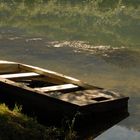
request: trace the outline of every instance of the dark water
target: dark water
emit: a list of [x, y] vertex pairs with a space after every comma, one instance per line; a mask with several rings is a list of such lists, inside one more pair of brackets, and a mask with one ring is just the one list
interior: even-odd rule
[[5, 60], [17, 61], [20, 62], [39, 66], [81, 79], [89, 83], [119, 92], [130, 97], [129, 104], [129, 110], [130, 116], [106, 131], [96, 138], [96, 140], [133, 140], [140, 140], [140, 63], [140, 42], [139, 38], [140, 34], [140, 0], [116, 0], [108, 1], [110, 0], [97, 1], [95, 2], [91, 0], [85, 1], [65, 1], [55, 0], [43, 2], [39, 1], [30, 3], [25, 1], [19, 2], [18, 1], [0, 1], [0, 59]]

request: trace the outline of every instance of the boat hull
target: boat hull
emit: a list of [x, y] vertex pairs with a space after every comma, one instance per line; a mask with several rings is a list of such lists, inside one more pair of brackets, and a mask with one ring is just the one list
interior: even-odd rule
[[[87, 118], [87, 116], [93, 118], [104, 116], [105, 114], [112, 113], [122, 112], [127, 112], [128, 105], [128, 101], [129, 97], [125, 97], [119, 94], [112, 92], [106, 90], [95, 86], [89, 85], [76, 79], [49, 71], [39, 68], [18, 63], [7, 63], [8, 65], [5, 64], [0, 66], [1, 77], [9, 77], [7, 78], [0, 78], [0, 100], [6, 103], [11, 107], [14, 107], [15, 103], [23, 106], [23, 112], [37, 116], [43, 120], [49, 121], [51, 120], [59, 122], [68, 117], [72, 119], [75, 115], [79, 116], [79, 119]], [[44, 88], [44, 87], [34, 88], [24, 85], [18, 82], [24, 81], [28, 82], [30, 79], [30, 82], [37, 79], [29, 78], [29, 73], [25, 75], [21, 74], [27, 70], [33, 72], [37, 72], [37, 74], [41, 74], [41, 79], [46, 82], [47, 77], [49, 80], [49, 84], [55, 84], [56, 89], [52, 91], [54, 85], [48, 88], [48, 86]], [[3, 68], [10, 68], [10, 64], [12, 64], [11, 70], [14, 70], [13, 74], [11, 75], [12, 72], [9, 70], [5, 72]], [[69, 89], [67, 89], [66, 86], [60, 86], [60, 84], [68, 85], [69, 84], [75, 84]], [[60, 95], [55, 96], [51, 93], [56, 93], [57, 91]], [[56, 88], [57, 84], [59, 88]], [[46, 89], [43, 92], [42, 89]], [[17, 72], [18, 70], [18, 74], [14, 73]], [[20, 79], [19, 77], [20, 74]], [[46, 91], [47, 88], [47, 93]]]

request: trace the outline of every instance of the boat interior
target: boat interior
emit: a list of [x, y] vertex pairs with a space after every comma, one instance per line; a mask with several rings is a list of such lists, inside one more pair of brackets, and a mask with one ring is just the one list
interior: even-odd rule
[[40, 92], [48, 96], [49, 96], [60, 99], [64, 101], [73, 103], [74, 104], [82, 106], [84, 105], [91, 104], [99, 102], [103, 102], [116, 99], [116, 98], [120, 96], [115, 93], [106, 91], [106, 90], [86, 84], [77, 79], [70, 77], [51, 71], [32, 66], [27, 65], [13, 62], [1, 61], [0, 62], [0, 79], [6, 79], [28, 88], [30, 91], [30, 89], [40, 93]]

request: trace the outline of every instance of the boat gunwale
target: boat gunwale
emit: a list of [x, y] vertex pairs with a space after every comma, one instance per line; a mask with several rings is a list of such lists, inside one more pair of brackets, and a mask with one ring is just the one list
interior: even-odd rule
[[[28, 65], [22, 63], [12, 62], [5, 61], [7, 65], [8, 64], [17, 64], [19, 69], [30, 70], [32, 71], [30, 72], [35, 72], [42, 75], [47, 76], [54, 77], [52, 78], [57, 78], [61, 80], [63, 79], [66, 82], [80, 86], [86, 88], [84, 89], [96, 90], [94, 89], [99, 90], [104, 90], [106, 89], [90, 85], [86, 83], [72, 77], [67, 76], [56, 72], [52, 71], [37, 67]], [[53, 97], [48, 95], [50, 93], [48, 92], [44, 93], [44, 92], [39, 91], [24, 85], [20, 83], [15, 82], [11, 80], [4, 78], [0, 78], [0, 82], [14, 86], [18, 87], [16, 88], [21, 88], [25, 90], [30, 91], [34, 93], [39, 94], [45, 96], [49, 97], [47, 98], [52, 98], [58, 100], [62, 102], [66, 102], [68, 104], [74, 105], [78, 107], [83, 107], [106, 102], [110, 102], [123, 99], [128, 100], [129, 98], [130, 97], [126, 97], [120, 94], [118, 98], [113, 98], [108, 100], [104, 100], [99, 102], [88, 104], [80, 106], [81, 105], [76, 104], [66, 101], [59, 99]], [[105, 90], [107, 91], [111, 93], [111, 91]]]

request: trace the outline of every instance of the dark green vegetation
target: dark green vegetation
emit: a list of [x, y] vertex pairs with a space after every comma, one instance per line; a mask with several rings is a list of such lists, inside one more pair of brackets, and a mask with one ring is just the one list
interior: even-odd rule
[[101, 45], [99, 44], [105, 45], [135, 47], [139, 44], [139, 34], [140, 36], [139, 27], [139, 22], [140, 4], [140, 0], [78, 0], [19, 0], [3, 0], [0, 4], [0, 27], [12, 27], [18, 29], [20, 34], [22, 32], [27, 35], [46, 36], [50, 40], [77, 40], [88, 41], [95, 45]]
[[71, 129], [65, 133], [63, 129], [62, 129], [54, 127], [46, 127], [42, 125], [39, 124], [36, 120], [25, 115], [21, 113], [21, 109], [16, 106], [15, 107], [12, 111], [8, 109], [8, 107], [4, 104], [0, 104], [0, 140], [57, 140], [55, 139], [60, 140], [58, 139], [65, 140], [72, 140], [76, 139], [75, 133]]

